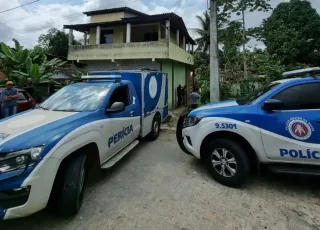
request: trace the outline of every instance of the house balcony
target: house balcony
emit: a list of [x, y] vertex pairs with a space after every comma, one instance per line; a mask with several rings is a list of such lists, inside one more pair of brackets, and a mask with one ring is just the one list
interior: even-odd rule
[[113, 62], [117, 60], [129, 59], [151, 59], [154, 61], [157, 59], [169, 59], [188, 64], [193, 66], [193, 56], [188, 52], [166, 39], [162, 39], [157, 41], [141, 42], [119, 43], [106, 44], [90, 45], [75, 45], [69, 46], [68, 59], [76, 61], [89, 60], [109, 60]]

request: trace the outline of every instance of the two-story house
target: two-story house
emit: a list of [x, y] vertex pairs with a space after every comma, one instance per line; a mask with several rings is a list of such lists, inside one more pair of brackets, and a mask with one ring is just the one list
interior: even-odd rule
[[[139, 70], [143, 68], [154, 69], [168, 73], [169, 87], [169, 109], [177, 106], [177, 89], [178, 85], [187, 86], [187, 94], [190, 94], [190, 71], [193, 64], [193, 57], [190, 53], [193, 49], [194, 41], [189, 34], [182, 18], [173, 13], [169, 13], [153, 15], [148, 15], [127, 7], [118, 8], [108, 9], [86, 12], [84, 14], [90, 17], [90, 23], [84, 24], [68, 25], [64, 25], [64, 29], [69, 29], [69, 47], [68, 60], [80, 62], [86, 64], [89, 71], [98, 71], [119, 69], [126, 70]], [[73, 30], [84, 33], [84, 45], [72, 45]]]

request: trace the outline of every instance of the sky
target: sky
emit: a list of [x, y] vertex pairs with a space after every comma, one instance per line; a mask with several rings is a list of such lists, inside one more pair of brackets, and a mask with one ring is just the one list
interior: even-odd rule
[[[196, 18], [196, 15], [201, 15], [207, 8], [207, 0], [116, 0], [38, 0], [37, 2], [8, 12], [0, 13], [0, 41], [12, 45], [12, 38], [17, 39], [24, 47], [31, 48], [37, 44], [38, 37], [42, 34], [46, 33], [50, 28], [55, 28], [62, 29], [64, 24], [72, 24], [87, 23], [89, 18], [82, 14], [82, 12], [93, 10], [126, 6], [143, 12], [149, 14], [155, 14], [173, 12], [182, 17], [191, 35], [195, 38], [196, 36], [192, 29], [199, 27], [199, 23]], [[259, 26], [266, 17], [270, 16], [271, 12], [254, 12], [245, 14], [247, 28], [252, 27]], [[0, 0], [0, 12], [15, 7], [31, 2], [36, 0]], [[320, 0], [310, 0], [313, 6], [320, 14]], [[276, 7], [281, 2], [285, 2], [289, 0], [270, 0], [272, 7]], [[249, 42], [248, 46], [264, 47], [262, 44], [253, 40]], [[75, 33], [76, 38], [82, 38], [82, 33]], [[238, 16], [234, 16], [233, 20], [241, 19]]]

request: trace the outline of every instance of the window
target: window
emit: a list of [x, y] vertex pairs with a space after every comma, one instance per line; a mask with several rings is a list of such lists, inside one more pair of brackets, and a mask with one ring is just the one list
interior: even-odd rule
[[99, 108], [99, 107], [106, 97], [110, 89], [108, 85], [92, 85], [85, 83], [81, 83], [77, 84], [73, 84], [65, 87], [61, 89], [54, 94], [41, 104], [40, 108], [47, 110], [54, 111], [62, 111], [79, 112], [83, 112], [94, 111]]
[[29, 97], [27, 93], [25, 92], [19, 92], [18, 95], [18, 100], [20, 101], [29, 100]]
[[152, 32], [148, 33], [145, 33], [144, 36], [144, 41], [158, 41], [158, 32]]
[[101, 32], [100, 40], [100, 44], [112, 44], [113, 42], [113, 30], [111, 29], [102, 29]]
[[316, 109], [320, 109], [320, 97], [318, 96], [320, 92], [320, 88], [319, 83], [311, 83], [307, 84], [306, 84], [294, 86], [286, 89], [281, 92], [272, 98], [279, 100], [283, 102], [284, 106], [283, 110], [301, 110]]
[[130, 97], [129, 90], [128, 86], [121, 86], [114, 90], [114, 91], [110, 98], [108, 106], [110, 108], [113, 103], [116, 102], [123, 102], [125, 105], [126, 106], [130, 104]]
[[281, 83], [272, 83], [270, 84], [262, 87], [256, 90], [252, 93], [250, 94], [246, 97], [242, 99], [236, 101], [239, 105], [243, 105], [252, 103], [253, 102], [263, 95], [268, 92], [272, 89], [280, 84]]

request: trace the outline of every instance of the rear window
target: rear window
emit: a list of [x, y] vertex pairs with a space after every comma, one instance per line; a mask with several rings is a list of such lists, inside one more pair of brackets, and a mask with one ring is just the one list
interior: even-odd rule
[[29, 98], [28, 94], [25, 92], [19, 92], [18, 95], [18, 100], [20, 101], [24, 100], [28, 100]]

